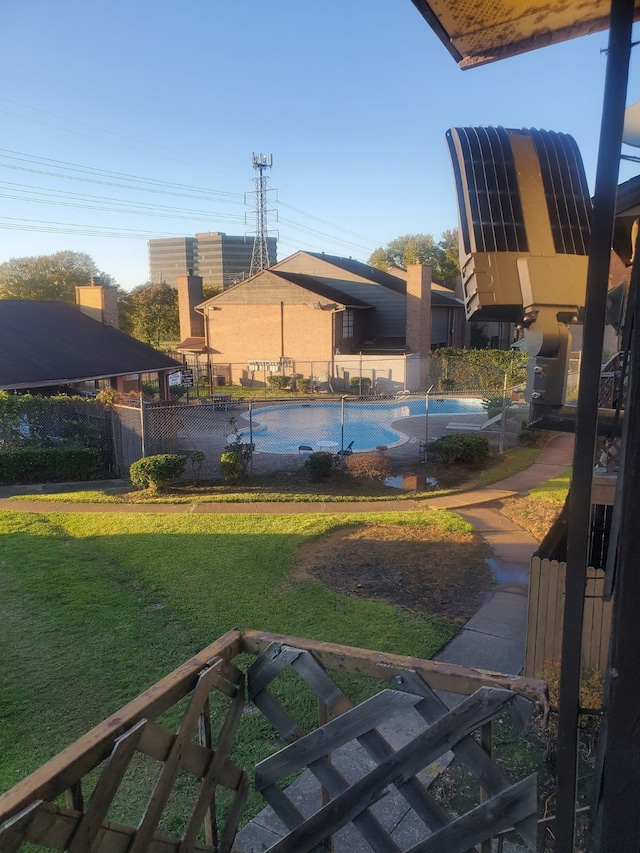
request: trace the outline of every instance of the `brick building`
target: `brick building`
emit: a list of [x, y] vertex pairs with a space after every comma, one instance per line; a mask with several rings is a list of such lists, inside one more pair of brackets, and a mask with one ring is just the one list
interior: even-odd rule
[[[306, 252], [298, 252], [196, 307], [188, 305], [194, 294], [187, 298], [188, 278], [179, 287], [183, 295], [180, 301], [185, 338], [180, 347], [181, 351], [203, 353], [213, 374], [223, 376], [225, 383], [263, 385], [270, 373], [296, 374], [313, 379], [321, 387], [344, 389], [353, 375], [367, 375], [380, 390], [414, 390], [426, 385], [433, 325], [446, 328], [444, 344], [462, 345], [464, 335], [463, 306], [453, 293], [433, 285], [429, 268], [416, 265], [401, 275], [394, 275], [353, 260]], [[203, 315], [203, 336], [194, 335], [194, 315]]]
[[0, 300], [0, 389], [46, 394], [47, 390], [93, 392], [111, 386], [122, 393], [140, 392], [143, 379], [158, 382], [160, 397], [168, 396], [167, 376], [180, 368], [180, 363], [118, 329], [117, 292], [115, 287], [90, 285], [76, 288], [77, 305], [53, 301], [19, 300]]

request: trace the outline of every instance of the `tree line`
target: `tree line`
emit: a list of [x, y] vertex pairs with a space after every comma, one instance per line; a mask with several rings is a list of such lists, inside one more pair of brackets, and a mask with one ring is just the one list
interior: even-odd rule
[[[50, 255], [14, 258], [0, 264], [0, 299], [53, 300], [75, 304], [75, 287], [95, 283], [116, 286], [121, 330], [156, 348], [179, 337], [179, 322], [177, 290], [164, 282], [157, 283], [147, 282], [129, 290], [122, 289], [110, 274], [100, 270], [88, 254], [71, 251], [60, 251]], [[428, 234], [407, 234], [390, 241], [386, 246], [376, 249], [368, 259], [370, 265], [383, 270], [393, 267], [406, 268], [408, 264], [419, 263], [432, 266], [433, 278], [453, 287], [459, 270], [457, 230], [444, 231], [439, 242]], [[220, 291], [216, 288], [204, 288], [204, 299], [210, 298]]]

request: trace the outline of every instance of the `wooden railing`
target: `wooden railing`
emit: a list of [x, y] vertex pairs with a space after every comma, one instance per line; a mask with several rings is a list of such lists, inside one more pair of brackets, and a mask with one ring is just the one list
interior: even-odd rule
[[[287, 747], [256, 765], [256, 786], [287, 826], [287, 834], [269, 849], [277, 852], [314, 850], [350, 822], [378, 849], [400, 850], [369, 809], [393, 785], [424, 824], [428, 839], [419, 850], [464, 851], [513, 826], [532, 851], [536, 843], [536, 795], [535, 776], [513, 783], [482, 746], [491, 744], [491, 722], [502, 708], [547, 704], [544, 682], [419, 659], [252, 631], [230, 631], [121, 709], [0, 797], [0, 852], [9, 853], [27, 842], [48, 849], [113, 853], [231, 851], [248, 792], [248, 775], [229, 758], [246, 697], [269, 719]], [[478, 780], [478, 806], [455, 820], [436, 802], [418, 773], [450, 749]], [[137, 824], [116, 823], [109, 812], [135, 755], [151, 758], [159, 767]], [[319, 728], [307, 733], [287, 708], [286, 696], [278, 702], [269, 688], [286, 670], [302, 679], [319, 699]], [[307, 766], [324, 787], [324, 805], [305, 819], [280, 784], [283, 776]], [[425, 730], [399, 749], [394, 749], [377, 728], [399, 707], [414, 709], [426, 724]], [[160, 821], [180, 776], [186, 774], [198, 782], [179, 836], [167, 832]], [[330, 761], [331, 752], [351, 739], [363, 746], [375, 766], [354, 782], [348, 782]], [[370, 676], [384, 683], [382, 691], [356, 706], [330, 676], [330, 671]], [[216, 816], [215, 795], [220, 787], [230, 792], [224, 818]], [[466, 697], [450, 712], [436, 690]], [[257, 656], [246, 673], [234, 661], [242, 652]], [[224, 709], [222, 721], [211, 721], [212, 698]], [[480, 744], [471, 734], [481, 732]]]

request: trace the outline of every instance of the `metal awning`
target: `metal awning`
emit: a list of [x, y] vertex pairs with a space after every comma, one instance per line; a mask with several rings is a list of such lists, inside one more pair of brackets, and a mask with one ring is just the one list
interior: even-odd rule
[[[411, 0], [444, 44], [461, 68], [468, 68], [498, 60], [581, 36], [609, 29], [610, 0], [526, 0], [467, 0], [461, 3], [448, 0]], [[635, 19], [640, 19], [640, 0], [635, 1]]]
[[189, 337], [182, 341], [177, 347], [177, 351], [183, 353], [187, 352], [196, 353], [203, 353], [206, 349], [205, 337], [194, 336], [196, 337]]

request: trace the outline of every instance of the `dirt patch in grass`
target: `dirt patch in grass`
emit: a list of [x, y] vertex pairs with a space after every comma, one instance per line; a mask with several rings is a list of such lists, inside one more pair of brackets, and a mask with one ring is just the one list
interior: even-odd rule
[[490, 555], [490, 549], [477, 534], [444, 531], [436, 527], [383, 524], [363, 524], [336, 531], [323, 538], [304, 545], [299, 549], [294, 569], [296, 576], [315, 579], [330, 589], [343, 595], [385, 601], [411, 611], [443, 616], [464, 622], [476, 611], [493, 585], [493, 578], [484, 559]]
[[518, 525], [532, 534], [540, 542], [548, 532], [562, 509], [562, 505], [556, 502], [529, 496], [508, 498], [497, 505], [501, 513]]

